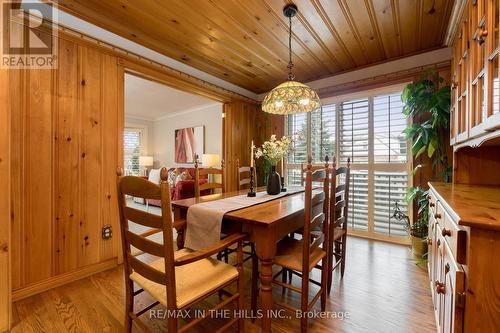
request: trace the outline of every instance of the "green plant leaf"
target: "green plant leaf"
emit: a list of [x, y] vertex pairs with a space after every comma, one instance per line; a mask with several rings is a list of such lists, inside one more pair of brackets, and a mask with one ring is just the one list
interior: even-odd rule
[[419, 169], [423, 167], [425, 165], [423, 164], [418, 164], [417, 167], [416, 165], [412, 171], [412, 175], [415, 176]]
[[430, 157], [431, 159], [433, 155], [436, 150], [438, 143], [438, 142], [437, 138], [432, 138], [430, 142], [429, 143], [427, 151], [429, 159]]
[[417, 158], [422, 154], [424, 153], [427, 147], [424, 145], [423, 144], [419, 151], [415, 154], [415, 158]]

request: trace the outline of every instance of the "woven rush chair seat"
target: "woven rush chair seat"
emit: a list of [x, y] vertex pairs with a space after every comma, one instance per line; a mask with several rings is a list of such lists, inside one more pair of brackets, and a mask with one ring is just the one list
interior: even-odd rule
[[[238, 272], [236, 267], [216, 260], [211, 258], [196, 261], [196, 262], [175, 268], [176, 280], [176, 300], [178, 308], [182, 308], [196, 300], [217, 290], [223, 286], [238, 278]], [[165, 286], [154, 282], [144, 277], [137, 272], [133, 272], [130, 277], [133, 281], [159, 301], [162, 305], [167, 306], [167, 298]], [[160, 258], [148, 265], [161, 272], [165, 272], [164, 265], [164, 259]], [[194, 251], [183, 249], [174, 253], [174, 258], [177, 259]]]
[[[278, 243], [277, 249], [277, 253], [274, 262], [275, 264], [285, 268], [294, 270], [295, 271], [302, 272], [303, 254], [303, 241], [287, 237]], [[325, 251], [321, 248], [317, 248], [310, 253], [310, 270], [315, 266], [327, 255]]]

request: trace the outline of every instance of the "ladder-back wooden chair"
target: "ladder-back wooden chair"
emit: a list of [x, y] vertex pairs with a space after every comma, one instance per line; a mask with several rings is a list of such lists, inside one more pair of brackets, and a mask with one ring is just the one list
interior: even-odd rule
[[[304, 312], [310, 311], [318, 299], [321, 298], [321, 308], [323, 312], [326, 306], [327, 288], [327, 264], [324, 262], [321, 277], [322, 282], [319, 290], [309, 303], [309, 289], [310, 283], [309, 276], [311, 272], [318, 264], [318, 263], [327, 259], [328, 246], [329, 181], [328, 162], [326, 162], [324, 168], [312, 171], [311, 159], [309, 156], [309, 163], [306, 171], [305, 196], [304, 225], [302, 231], [303, 238], [299, 240], [289, 237], [284, 239], [278, 243], [277, 253], [273, 264], [283, 267], [273, 278], [273, 283], [301, 294], [301, 305], [299, 310], [290, 305], [277, 302], [277, 304], [294, 312], [297, 310]], [[278, 275], [283, 275], [283, 270], [288, 270], [296, 272], [302, 277], [301, 289], [282, 281], [277, 280]], [[307, 316], [301, 316], [301, 332], [307, 332], [307, 326], [308, 320]], [[313, 182], [320, 182], [323, 184], [322, 188], [315, 188], [313, 191]]]
[[[219, 309], [232, 302], [236, 302], [240, 311], [244, 310], [244, 291], [242, 242], [246, 235], [240, 234], [231, 235], [210, 247], [199, 251], [193, 251], [186, 249], [174, 251], [172, 212], [169, 187], [167, 179], [167, 171], [165, 167], [161, 171], [161, 182], [159, 186], [139, 177], [129, 176], [121, 176], [121, 171], [118, 172], [117, 186], [124, 262], [126, 293], [126, 306], [125, 327], [127, 332], [131, 332], [133, 323], [143, 331], [150, 332], [138, 317], [159, 304], [163, 305], [170, 313], [188, 308], [228, 286], [236, 284], [238, 290], [212, 309]], [[161, 200], [161, 216], [127, 206], [125, 195], [147, 199]], [[163, 233], [163, 245], [148, 239], [144, 235], [138, 234], [129, 228], [129, 221], [154, 229], [160, 229]], [[237, 268], [216, 260], [210, 257], [231, 245], [236, 243], [238, 247], [237, 253]], [[176, 316], [168, 316], [167, 323], [169, 333], [184, 332], [208, 317], [200, 317], [192, 320], [179, 328]], [[145, 291], [157, 301], [134, 313], [134, 297]], [[219, 329], [224, 332], [237, 322], [239, 332], [244, 332], [243, 319], [233, 318]], [[144, 261], [131, 254], [131, 246], [140, 250], [148, 259]], [[140, 288], [134, 291], [134, 283]], [[160, 259], [150, 260], [157, 257]]]
[[[255, 314], [256, 309], [258, 289], [258, 258], [255, 251], [255, 247], [253, 243], [249, 242], [244, 242], [244, 248], [250, 246], [250, 252], [244, 250], [244, 255], [248, 255], [244, 258], [244, 262], [245, 262], [251, 259], [252, 261], [252, 269], [251, 292], [251, 308]], [[236, 166], [238, 190], [249, 189], [250, 182], [250, 178], [251, 166], [240, 166], [240, 162], [237, 158]], [[255, 166], [253, 170], [254, 184], [254, 189], [257, 189], [257, 184], [256, 169]], [[228, 249], [224, 255], [227, 263], [228, 255], [235, 251], [234, 249]], [[254, 321], [253, 317], [251, 321]]]
[[[248, 189], [250, 184], [250, 174], [251, 170], [250, 166], [240, 166], [240, 162], [237, 158], [236, 163], [237, 180], [238, 188], [239, 190]], [[254, 187], [256, 190], [257, 186], [256, 169], [255, 167], [253, 171], [254, 175]]]
[[[201, 191], [208, 190], [212, 191], [216, 189], [221, 189], [222, 192], [224, 192], [224, 160], [221, 161], [221, 169], [213, 168], [200, 168], [199, 165], [198, 159], [196, 159], [195, 164], [195, 195], [198, 199], [200, 196]], [[220, 175], [221, 179], [220, 183], [214, 181], [214, 179], [210, 179], [210, 176], [215, 177], [213, 176]], [[205, 176], [207, 177], [207, 182], [200, 185], [200, 179]]]
[[[308, 165], [308, 163], [301, 163], [301, 186], [305, 186], [306, 177], [306, 173]], [[324, 164], [318, 163], [314, 163], [316, 164], [311, 164], [311, 170], [313, 171], [317, 170], [322, 169], [324, 168]], [[328, 156], [326, 156], [326, 160], [328, 163]]]
[[330, 212], [329, 241], [328, 280], [328, 293], [330, 293], [333, 279], [333, 270], [340, 266], [341, 278], [344, 274], [346, 261], [346, 249], [349, 200], [350, 170], [350, 158], [348, 158], [346, 166], [336, 168], [335, 159], [334, 159], [331, 179]]

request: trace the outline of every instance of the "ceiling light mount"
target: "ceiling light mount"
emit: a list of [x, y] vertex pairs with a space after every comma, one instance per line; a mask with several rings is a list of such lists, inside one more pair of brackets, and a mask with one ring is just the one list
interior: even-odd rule
[[283, 13], [285, 17], [290, 18], [296, 16], [297, 12], [298, 14], [298, 9], [296, 5], [292, 3], [290, 3], [283, 8]]

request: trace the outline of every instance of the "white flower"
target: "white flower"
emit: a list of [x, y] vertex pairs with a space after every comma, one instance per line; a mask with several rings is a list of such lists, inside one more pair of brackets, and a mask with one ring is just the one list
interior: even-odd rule
[[284, 135], [280, 140], [276, 140], [276, 135], [272, 134], [270, 140], [263, 143], [261, 147], [257, 148], [256, 158], [264, 157], [267, 161], [268, 160], [273, 164], [275, 164], [287, 155], [292, 149], [293, 139]]

